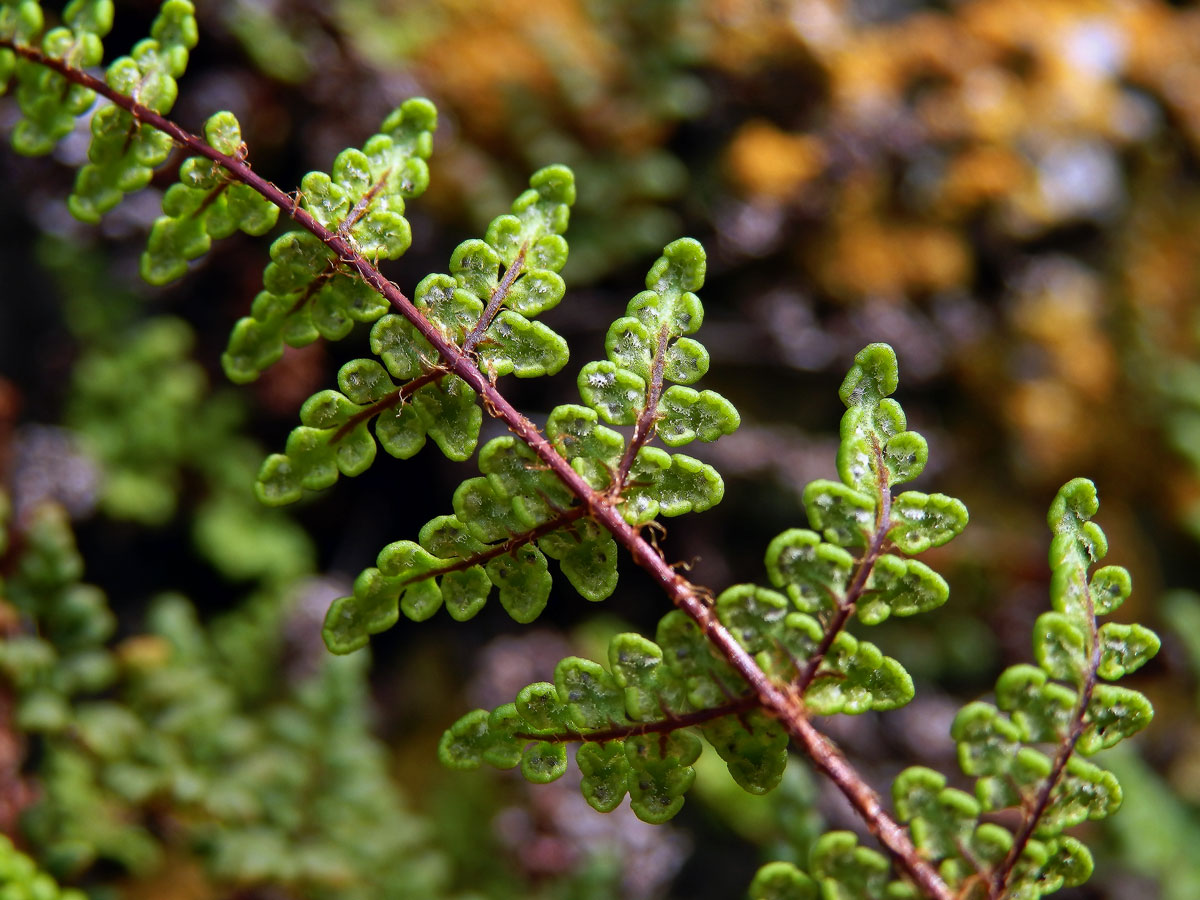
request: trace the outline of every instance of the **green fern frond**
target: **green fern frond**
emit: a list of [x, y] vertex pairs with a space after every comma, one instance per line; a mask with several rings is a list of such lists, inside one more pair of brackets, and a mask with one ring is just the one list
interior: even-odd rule
[[[310, 171], [301, 182], [298, 205], [323, 226], [350, 241], [365, 256], [372, 259], [394, 259], [404, 254], [411, 242], [411, 229], [403, 215], [406, 201], [424, 193], [430, 175], [425, 161], [432, 152], [432, 135], [437, 123], [435, 107], [424, 99], [410, 99], [393, 112], [360, 150], [349, 148], [337, 156], [330, 174]], [[250, 314], [235, 325], [222, 362], [229, 379], [241, 383], [252, 381], [283, 354], [284, 343], [300, 348], [320, 338], [337, 341], [346, 337], [357, 323], [376, 322], [387, 310], [386, 301], [347, 269], [321, 241], [308, 231], [294, 230], [276, 239], [270, 248], [271, 261], [263, 273], [263, 290], [255, 297]]]
[[[264, 234], [276, 225], [279, 209], [248, 186], [234, 180], [224, 171], [203, 157], [191, 157], [181, 165], [178, 182], [164, 193], [162, 207], [165, 215], [156, 220], [149, 236], [147, 249], [141, 257], [141, 274], [151, 284], [165, 284], [185, 275], [188, 262], [207, 253], [213, 240], [225, 238], [238, 229], [251, 236]], [[209, 118], [204, 130], [206, 141], [217, 151], [230, 156], [237, 156], [244, 151], [240, 124], [231, 112], [219, 112]]]
[[[107, 104], [96, 111], [91, 120], [92, 139], [88, 152], [89, 163], [80, 169], [68, 206], [74, 216], [84, 222], [97, 223], [104, 214], [117, 206], [127, 194], [140, 190], [148, 184], [155, 169], [165, 162], [173, 146], [169, 136], [148, 124], [138, 122], [127, 110]], [[183, 76], [191, 50], [198, 38], [193, 5], [185, 0], [165, 0], [151, 27], [151, 37], [136, 43], [129, 56], [121, 57], [110, 64], [106, 72], [106, 83], [119, 93], [136, 98], [142, 106], [164, 115], [173, 107], [178, 91], [176, 79]]]
[[[418, 542], [400, 541], [382, 550], [376, 565], [356, 578], [353, 595], [336, 600], [326, 617], [325, 639], [334, 652], [349, 652], [365, 644], [369, 636], [394, 625], [401, 613], [420, 622], [443, 606], [460, 621], [478, 614], [494, 587], [504, 607], [516, 621], [530, 622], [542, 612], [552, 587], [546, 558], [558, 560], [563, 573], [584, 598], [601, 601], [615, 590], [617, 555], [614, 538], [587, 516], [585, 506], [514, 436], [492, 439], [479, 453], [480, 477], [465, 480], [454, 494], [454, 515], [437, 517], [426, 525]], [[556, 406], [547, 420], [546, 437], [565, 460], [630, 521], [641, 525], [658, 517], [708, 509], [723, 496], [723, 481], [711, 465], [649, 445], [670, 416], [662, 410], [664, 380], [697, 379], [707, 368], [707, 353], [697, 341], [682, 336], [700, 328], [704, 310], [693, 292], [703, 281], [705, 254], [698, 243], [684, 238], [668, 246], [645, 280], [653, 288], [636, 296], [610, 332], [610, 360], [585, 366], [579, 378], [584, 405]], [[258, 487], [271, 500], [299, 497], [300, 490], [333, 482], [339, 469], [350, 475], [338, 455], [350, 440], [363, 450], [356, 458], [368, 464], [373, 455], [366, 421], [386, 405], [396, 410], [378, 419], [375, 435], [386, 448], [400, 428], [383, 430], [391, 416], [422, 421], [418, 400], [439, 371], [428, 362], [432, 353], [409, 323], [392, 314], [377, 322], [372, 342], [391, 371], [413, 377], [420, 390], [398, 389], [378, 364], [360, 359], [342, 368], [359, 374], [357, 385], [379, 385], [358, 396], [328, 391], [311, 398], [302, 412], [303, 427], [293, 432], [287, 454], [269, 458]], [[574, 183], [567, 169], [553, 167], [533, 175], [531, 189], [514, 203], [514, 214], [494, 220], [486, 242], [467, 242], [458, 249], [454, 291], [448, 276], [429, 276], [418, 291], [417, 304], [447, 337], [470, 349], [477, 337], [481, 349], [491, 326], [484, 325], [538, 269], [512, 279], [509, 273], [535, 259], [550, 259], [543, 247], [566, 249], [557, 229], [564, 227]], [[639, 379], [621, 423], [635, 425], [631, 439], [599, 423], [613, 419], [593, 383], [606, 377]], [[660, 337], [654, 347], [645, 346], [644, 379], [617, 363], [630, 361], [628, 336], [646, 333], [646, 324]], [[733, 431], [739, 420], [731, 404], [709, 391], [725, 411], [719, 421], [693, 422], [708, 440]], [[509, 369], [481, 351], [478, 365], [492, 376]], [[429, 301], [431, 279], [444, 279], [437, 302]], [[419, 434], [394, 455], [412, 455], [420, 445]], [[481, 266], [462, 262], [472, 254], [485, 260]], [[470, 274], [478, 269], [485, 273], [477, 286]], [[692, 404], [698, 415], [713, 406]], [[510, 259], [503, 278], [497, 266]], [[565, 262], [565, 254], [552, 259], [556, 267]]]
[[674, 612], [660, 623], [657, 643], [634, 633], [616, 635], [609, 644], [608, 667], [572, 656], [559, 662], [553, 683], [535, 683], [523, 689], [514, 702], [491, 711], [477, 710], [464, 716], [445, 733], [439, 751], [443, 763], [458, 770], [476, 768], [484, 762], [502, 768], [520, 767], [524, 777], [539, 784], [559, 778], [566, 771], [566, 743], [580, 743], [576, 758], [583, 777], [580, 787], [587, 802], [601, 812], [611, 811], [629, 794], [634, 812], [646, 822], [665, 822], [678, 812], [691, 785], [701, 744], [691, 729], [697, 727], [728, 765], [735, 780], [747, 791], [764, 794], [778, 784], [786, 764], [787, 735], [779, 724], [758, 710], [753, 694], [709, 651], [691, 621]]
[[[95, 93], [84, 86], [74, 84], [50, 68], [16, 56], [11, 49], [0, 50], [0, 91], [7, 90], [9, 79], [16, 77], [16, 97], [22, 116], [13, 129], [12, 144], [17, 153], [32, 156], [47, 154], [74, 129], [76, 118], [89, 110], [95, 101]], [[42, 36], [39, 49], [48, 57], [77, 68], [99, 65], [103, 56], [103, 38], [112, 28], [113, 8], [112, 0], [74, 0], [63, 12], [63, 25], [50, 30]], [[17, 46], [36, 47], [44, 26], [43, 13], [39, 3], [23, 0], [19, 2], [6, 2], [0, 9], [0, 39], [9, 39]]]

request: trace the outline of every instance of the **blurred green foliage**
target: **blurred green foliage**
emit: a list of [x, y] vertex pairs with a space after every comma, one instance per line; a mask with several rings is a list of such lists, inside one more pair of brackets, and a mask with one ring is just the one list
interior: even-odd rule
[[[711, 248], [706, 302], [713, 385], [739, 404], [744, 424], [705, 456], [730, 482], [723, 514], [672, 527], [668, 545], [702, 583], [724, 586], [755, 570], [767, 539], [803, 521], [799, 486], [830, 476], [831, 387], [856, 349], [874, 339], [896, 345], [912, 393], [905, 406], [934, 446], [937, 482], [965, 500], [980, 528], [934, 553], [955, 594], [933, 626], [889, 620], [877, 635], [919, 682], [912, 718], [849, 725], [836, 736], [870, 770], [952, 752], [946, 711], [985, 694], [1002, 665], [1024, 659], [1047, 584], [1038, 512], [1066, 476], [1085, 471], [1100, 486], [1113, 545], [1140, 587], [1121, 615], [1157, 626], [1166, 648], [1134, 681], [1156, 702], [1156, 728], [1106, 763], [1126, 785], [1126, 808], [1099, 831], [1106, 848], [1086, 897], [1194, 896], [1200, 868], [1189, 849], [1200, 805], [1197, 705], [1198, 629], [1193, 601], [1156, 602], [1165, 587], [1199, 588], [1190, 565], [1200, 531], [1200, 468], [1196, 455], [1200, 198], [1195, 176], [1200, 137], [1200, 21], [1192, 8], [1159, 0], [973, 0], [963, 3], [553, 0], [531, 17], [519, 5], [480, 0], [394, 4], [374, 0], [281, 4], [226, 0], [199, 9], [201, 34], [176, 109], [194, 127], [217, 107], [237, 111], [257, 169], [284, 185], [374, 132], [384, 112], [408, 94], [429, 93], [443, 114], [436, 165], [408, 261], [388, 271], [406, 289], [416, 273], [439, 270], [463, 235], [480, 231], [542, 164], [567, 162], [580, 179], [566, 279], [596, 286], [546, 318], [571, 341], [598, 337], [626, 298], [607, 285], [630, 284], [667, 239], [687, 230]], [[32, 447], [56, 490], [65, 492], [91, 460], [102, 512], [79, 527], [103, 571], [121, 639], [144, 632], [148, 596], [137, 576], [163, 562], [154, 587], [183, 589], [198, 608], [200, 636], [251, 587], [280, 622], [287, 583], [317, 570], [358, 571], [378, 544], [356, 533], [349, 552], [326, 521], [415, 530], [442, 507], [437, 492], [404, 497], [412, 517], [363, 497], [299, 511], [323, 543], [319, 558], [298, 525], [259, 508], [249, 495], [262, 445], [279, 445], [300, 401], [335, 375], [319, 351], [291, 352], [249, 392], [214, 389], [226, 333], [261, 285], [261, 253], [218, 248], [180, 288], [126, 295], [139, 259], [118, 237], [150, 227], [159, 207], [109, 213], [99, 239], [48, 212], [71, 188], [56, 169], [1, 157], [2, 198], [4, 293], [30, 302], [0, 304], [0, 467], [20, 515], [34, 516]], [[496, 896], [638, 896], [631, 887], [564, 837], [566, 817], [529, 813], [552, 862], [510, 852], [489, 823], [533, 798], [510, 784], [488, 791], [431, 794], [428, 822], [451, 821], [493, 854], [481, 861], [464, 842], [451, 852], [449, 884]], [[155, 850], [175, 879], [138, 888], [108, 868], [82, 876], [94, 893], [117, 884], [129, 896], [212, 891], [212, 854], [188, 837]], [[721, 849], [775, 841], [753, 827], [703, 825], [674, 895], [731, 896], [748, 878], [720, 890]], [[400, 777], [431, 760], [432, 744], [463, 698], [441, 695], [446, 708], [422, 719], [426, 732], [383, 731]], [[458, 693], [455, 639], [424, 629], [396, 657], [425, 642], [449, 648], [422, 681]], [[53, 468], [34, 426], [62, 422], [82, 449]], [[48, 774], [44, 736], [16, 753], [20, 778], [39, 784]], [[800, 792], [770, 810], [819, 808], [835, 826], [848, 826], [835, 803]], [[750, 816], [719, 790], [704, 791], [702, 768], [695, 791], [728, 823]], [[632, 584], [617, 613], [645, 627], [652, 601]], [[406, 671], [389, 657], [376, 673], [378, 695], [393, 699]], [[114, 682], [90, 702], [130, 703], [121, 666]], [[300, 709], [301, 679], [277, 686], [279, 708]], [[92, 760], [63, 774], [87, 786], [102, 767]], [[46, 704], [46, 721], [78, 707], [74, 694]], [[196, 550], [235, 583], [197, 574]], [[263, 648], [245, 655], [274, 671], [283, 657]], [[485, 620], [471, 639], [479, 647], [503, 620]], [[218, 696], [242, 690], [217, 666]], [[24, 616], [15, 633], [42, 639], [34, 617]], [[677, 859], [646, 894], [667, 892]], [[515, 685], [504, 702], [524, 683], [550, 677], [553, 661]], [[105, 638], [90, 659], [120, 659]], [[136, 833], [143, 810], [110, 833]], [[44, 864], [53, 843], [27, 846]], [[123, 51], [140, 35], [107, 37]], [[156, 536], [141, 544], [128, 521]], [[129, 5], [148, 24], [148, 5]]]

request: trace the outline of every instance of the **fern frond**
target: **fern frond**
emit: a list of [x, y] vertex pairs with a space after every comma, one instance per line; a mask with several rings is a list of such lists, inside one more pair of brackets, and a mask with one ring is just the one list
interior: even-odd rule
[[[387, 311], [387, 303], [311, 231], [294, 230], [276, 239], [270, 249], [272, 262], [264, 269], [263, 289], [254, 300], [250, 314], [235, 325], [222, 362], [229, 379], [241, 383], [252, 381], [282, 356], [284, 345], [302, 347], [318, 339], [337, 340], [347, 337], [356, 322], [373, 323]], [[436, 109], [426, 100], [410, 99], [393, 112], [360, 150], [348, 149], [339, 154], [330, 173], [310, 172], [302, 179], [297, 208], [309, 212], [317, 224], [348, 241], [361, 256], [372, 259], [395, 259], [404, 254], [411, 242], [411, 229], [403, 215], [406, 201], [423, 194], [430, 178], [425, 160], [432, 153], [432, 134], [436, 127]]]
[[[80, 169], [68, 206], [74, 216], [84, 222], [97, 223], [104, 214], [117, 206], [127, 194], [140, 190], [148, 184], [155, 169], [165, 162], [173, 145], [170, 137], [151, 125], [137, 121], [127, 110], [107, 104], [96, 111], [91, 120], [92, 139], [88, 152], [89, 163]], [[190, 49], [195, 46], [198, 38], [193, 5], [185, 0], [165, 0], [151, 27], [151, 37], [137, 43], [129, 56], [121, 57], [110, 64], [106, 72], [106, 81], [113, 90], [137, 99], [140, 104], [159, 114], [167, 114], [173, 106], [178, 92], [176, 81], [186, 70]]]
[[609, 642], [608, 667], [572, 656], [559, 662], [553, 683], [536, 683], [524, 688], [513, 702], [490, 712], [478, 709], [464, 716], [444, 734], [439, 753], [445, 765], [460, 769], [476, 768], [483, 762], [502, 768], [518, 766], [528, 780], [543, 783], [560, 777], [566, 769], [565, 743], [580, 743], [577, 757], [585, 800], [600, 812], [612, 811], [629, 793], [634, 813], [647, 822], [663, 822], [677, 814], [694, 777], [693, 765], [702, 746], [690, 728], [698, 728], [727, 763], [735, 780], [751, 793], [765, 793], [779, 783], [786, 762], [787, 734], [780, 725], [759, 710], [757, 698], [709, 648], [696, 626], [676, 611], [661, 621], [656, 642], [631, 633], [617, 635]]
[[[238, 182], [222, 169], [203, 157], [191, 157], [180, 166], [179, 181], [165, 192], [162, 204], [164, 215], [156, 220], [149, 236], [147, 249], [141, 257], [141, 275], [152, 284], [165, 284], [183, 276], [187, 270], [187, 262], [208, 253], [213, 240], [227, 237], [238, 229], [251, 236], [264, 234], [276, 225], [279, 209], [245, 184]], [[240, 124], [231, 112], [219, 112], [210, 117], [204, 128], [205, 140], [219, 152], [233, 157], [244, 153]]]
[[[95, 93], [84, 86], [71, 83], [60, 73], [16, 54], [13, 49], [0, 49], [0, 92], [4, 92], [11, 78], [15, 76], [17, 102], [22, 114], [13, 130], [12, 143], [16, 152], [31, 156], [48, 154], [74, 127], [76, 118], [89, 110], [95, 101]], [[74, 0], [63, 12], [64, 25], [47, 31], [36, 47], [45, 25], [40, 4], [32, 0], [17, 2], [6, 2], [0, 10], [0, 40], [10, 41], [16, 47], [38, 49], [48, 58], [76, 68], [99, 65], [103, 56], [103, 38], [112, 28], [113, 6], [110, 0]]]
[[[260, 498], [274, 506], [295, 501], [305, 491], [331, 486], [340, 474], [358, 475], [372, 464], [377, 442], [394, 457], [405, 459], [415, 455], [430, 437], [449, 458], [463, 461], [474, 452], [482, 417], [474, 390], [436, 363], [437, 353], [409, 320], [391, 313], [378, 319], [371, 333], [371, 349], [383, 363], [361, 358], [348, 363], [339, 371], [339, 391], [323, 391], [308, 399], [301, 411], [302, 425], [290, 435], [286, 452], [266, 459], [257, 485]], [[445, 338], [478, 360], [479, 367], [492, 379], [508, 373], [527, 378], [557, 372], [567, 361], [566, 341], [532, 317], [557, 305], [566, 289], [558, 272], [566, 262], [567, 244], [563, 237], [575, 193], [571, 171], [560, 166], [543, 169], [530, 178], [530, 188], [514, 201], [511, 213], [494, 219], [484, 240], [467, 240], [453, 252], [449, 274], [428, 275], [417, 288], [414, 305]], [[348, 288], [380, 300], [365, 284], [345, 276]], [[367, 427], [375, 419], [374, 438]]]
[[[383, 549], [376, 564], [356, 578], [353, 596], [339, 598], [328, 612], [324, 634], [329, 648], [345, 653], [364, 645], [368, 636], [394, 625], [401, 613], [419, 622], [444, 605], [459, 620], [475, 616], [496, 586], [501, 602], [516, 621], [531, 622], [545, 608], [551, 584], [546, 557], [558, 560], [565, 576], [587, 600], [604, 600], [616, 586], [617, 544], [583, 504], [523, 441], [506, 435], [489, 442], [479, 453], [480, 477], [465, 480], [454, 494], [454, 516], [441, 516], [426, 524], [418, 543], [402, 541]], [[627, 521], [643, 525], [656, 517], [706, 509], [720, 500], [724, 484], [711, 465], [648, 445], [665, 417], [658, 404], [665, 378], [696, 380], [707, 368], [707, 353], [699, 343], [682, 335], [698, 330], [704, 311], [693, 291], [703, 281], [704, 253], [698, 242], [684, 239], [669, 245], [646, 279], [652, 289], [637, 295], [610, 332], [610, 360], [585, 366], [578, 381], [587, 407], [568, 403], [552, 410], [545, 431], [552, 448], [597, 492], [592, 502], [615, 505]], [[566, 244], [555, 229], [563, 227], [574, 184], [568, 170], [556, 167], [534, 174], [530, 190], [514, 203], [514, 214], [494, 220], [487, 242], [465, 242], [455, 255], [457, 275], [426, 278], [416, 301], [445, 337], [469, 349], [476, 337], [483, 341], [504, 315], [516, 289], [545, 270], [534, 269], [513, 279], [508, 276]], [[336, 477], [344, 445], [352, 438], [365, 450], [369, 441], [365, 422], [378, 405], [399, 405], [398, 416], [407, 415], [398, 391], [378, 364], [360, 359], [342, 369], [369, 372], [355, 383], [381, 385], [362, 397], [325, 392], [312, 398], [301, 413], [307, 424], [293, 432], [287, 456], [272, 456], [264, 466], [259, 490], [271, 499], [299, 497], [300, 489], [328, 483]], [[627, 360], [630, 343], [611, 336], [645, 333], [644, 322], [656, 329], [657, 349], [646, 348], [644, 369], [650, 380], [641, 380], [623, 423], [637, 423], [631, 440], [598, 422], [611, 419], [592, 382], [606, 377], [640, 377], [612, 360]], [[389, 340], [372, 337], [390, 371], [413, 375], [428, 357], [414, 328], [397, 316], [387, 316], [375, 325]], [[735, 429], [739, 419], [731, 404], [720, 398], [728, 414], [704, 433], [712, 440]], [[478, 366], [492, 375], [508, 368], [481, 351]], [[436, 302], [429, 301], [431, 279], [443, 279]], [[375, 431], [382, 444], [385, 420], [381, 415]], [[404, 444], [405, 456], [421, 446], [416, 440]], [[479, 285], [463, 272], [484, 272]], [[464, 260], [477, 257], [484, 263], [465, 265]], [[496, 266], [508, 260], [503, 278]]]

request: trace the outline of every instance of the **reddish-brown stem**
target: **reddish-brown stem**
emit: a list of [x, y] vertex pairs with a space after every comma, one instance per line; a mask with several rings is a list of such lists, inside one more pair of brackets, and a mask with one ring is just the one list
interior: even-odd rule
[[459, 571], [468, 569], [509, 553], [583, 517], [586, 511], [585, 507], [579, 506], [562, 512], [553, 518], [528, 531], [517, 534], [504, 541], [476, 554], [455, 561], [445, 566], [424, 572], [404, 580], [401, 584], [406, 585]]
[[314, 277], [296, 299], [289, 312], [294, 313], [302, 309], [336, 273], [336, 265], [331, 262], [328, 268]]
[[225, 181], [207, 193], [202, 202], [191, 215], [192, 218], [196, 218], [203, 214], [228, 188], [231, 182]]
[[1059, 746], [1050, 771], [1014, 838], [1013, 845], [1003, 861], [992, 874], [989, 897], [998, 900], [1004, 897], [1012, 872], [1033, 835], [1051, 801], [1054, 790], [1059, 783], [1086, 725], [1086, 717], [1097, 682], [1103, 651], [1095, 621], [1094, 606], [1090, 590], [1085, 583], [1084, 593], [1089, 621], [1091, 650], [1088, 668], [1066, 738]]
[[491, 293], [488, 304], [474, 327], [464, 340], [462, 351], [469, 355], [482, 338], [495, 317], [513, 285], [522, 272], [528, 244], [522, 244], [514, 261], [506, 270], [500, 282]]
[[645, 398], [645, 404], [636, 422], [634, 432], [625, 450], [618, 466], [617, 475], [614, 483], [621, 491], [625, 488], [629, 473], [639, 451], [653, 435], [658, 416], [657, 411], [663, 388], [666, 351], [670, 335], [668, 327], [665, 323], [660, 329]]
[[468, 355], [442, 335], [395, 285], [383, 276], [348, 240], [326, 228], [287, 194], [255, 173], [245, 161], [222, 153], [155, 112], [108, 87], [103, 81], [48, 57], [37, 50], [0, 39], [0, 47], [7, 47], [26, 59], [45, 66], [113, 101], [136, 119], [162, 131], [191, 152], [212, 160], [285, 212], [329, 247], [340, 261], [396, 307], [437, 351], [447, 369], [467, 382], [482, 397], [484, 408], [507, 425], [581, 502], [588, 515], [604, 526], [677, 606], [697, 623], [714, 647], [746, 681], [767, 713], [777, 718], [817, 768], [839, 788], [868, 827], [917, 886], [932, 900], [954, 900], [953, 892], [913, 844], [904, 829], [886, 812], [877, 796], [834, 745], [813, 726], [798, 694], [773, 682], [717, 618], [704, 593], [679, 576], [665, 558], [622, 517], [611, 497], [592, 488], [551, 445], [537, 427], [508, 402]]
[[882, 449], [877, 440], [873, 440], [873, 447], [876, 460], [877, 484], [880, 499], [876, 514], [875, 529], [866, 552], [860, 561], [843, 597], [838, 601], [834, 617], [827, 627], [817, 648], [810, 657], [794, 684], [801, 697], [814, 680], [821, 665], [837, 637], [855, 611], [874, 567], [882, 553], [891, 525], [891, 513], [892, 497], [889, 482], [890, 474], [884, 463]]
[[365, 214], [376, 197], [386, 184], [391, 171], [390, 167], [382, 175], [363, 195], [357, 202], [354, 207], [346, 217], [338, 226], [337, 233], [343, 237], [348, 237], [353, 229]]
[[406, 383], [347, 419], [338, 429], [330, 440], [331, 444], [337, 443], [361, 423], [370, 419], [404, 402], [420, 388], [441, 378], [447, 373], [443, 369], [435, 368]]
[[522, 732], [515, 733], [514, 738], [553, 743], [593, 742], [600, 743], [649, 734], [665, 734], [684, 728], [698, 725], [731, 715], [741, 715], [760, 706], [759, 698], [752, 693], [720, 706], [672, 716], [659, 721], [634, 723], [586, 732], [575, 732], [569, 731], [547, 735]]

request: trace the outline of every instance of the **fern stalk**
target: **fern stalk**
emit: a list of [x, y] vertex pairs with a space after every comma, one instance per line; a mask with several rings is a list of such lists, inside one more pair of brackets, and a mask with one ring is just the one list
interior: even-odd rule
[[[758, 706], [779, 721], [812, 761], [841, 791], [871, 831], [923, 893], [932, 900], [954, 900], [955, 894], [916, 848], [903, 827], [885, 810], [878, 795], [859, 775], [836, 746], [812, 724], [798, 689], [774, 683], [718, 619], [705, 592], [685, 580], [617, 509], [617, 496], [592, 488], [555, 449], [536, 426], [509, 403], [468, 352], [447, 340], [397, 287], [354, 247], [344, 231], [331, 231], [298, 204], [298, 200], [255, 173], [242, 157], [222, 153], [170, 120], [109, 87], [105, 82], [32, 48], [0, 38], [0, 46], [27, 60], [55, 71], [68, 80], [91, 90], [130, 113], [135, 120], [161, 131], [190, 152], [208, 158], [284, 212], [333, 251], [340, 262], [351, 269], [402, 314], [440, 355], [443, 370], [462, 378], [482, 398], [484, 408], [508, 427], [580, 501], [587, 514], [605, 527], [655, 581], [677, 607], [694, 620], [709, 640], [753, 690]], [[844, 623], [855, 598], [850, 593], [829, 631], [836, 637], [837, 619]], [[660, 378], [652, 380], [649, 390], [656, 391], [655, 381], [661, 382], [663, 343], [660, 339], [654, 367]], [[631, 447], [650, 434], [649, 422], [639, 422]], [[869, 573], [870, 563], [865, 558], [860, 573]]]
[[1055, 755], [1051, 771], [1046, 778], [1014, 837], [1013, 846], [1004, 860], [992, 874], [989, 897], [999, 900], [1004, 897], [1013, 870], [1036, 830], [1050, 803], [1054, 790], [1060, 782], [1085, 728], [1087, 712], [1097, 685], [1103, 653], [1103, 648], [1096, 623], [1094, 602], [1090, 590], [1085, 588], [1084, 594], [1089, 626], [1088, 639], [1090, 644], [1089, 663], [1078, 701], [1072, 715], [1068, 734], [1061, 742]]
[[887, 543], [888, 534], [893, 524], [891, 520], [892, 496], [882, 450], [877, 441], [873, 441], [873, 450], [877, 465], [877, 483], [880, 499], [875, 526], [866, 552], [858, 565], [844, 596], [838, 601], [835, 616], [827, 627], [820, 643], [809, 659], [794, 684], [801, 697], [814, 680], [821, 665], [837, 637], [856, 610], [858, 602], [863, 595], [873, 570]]

